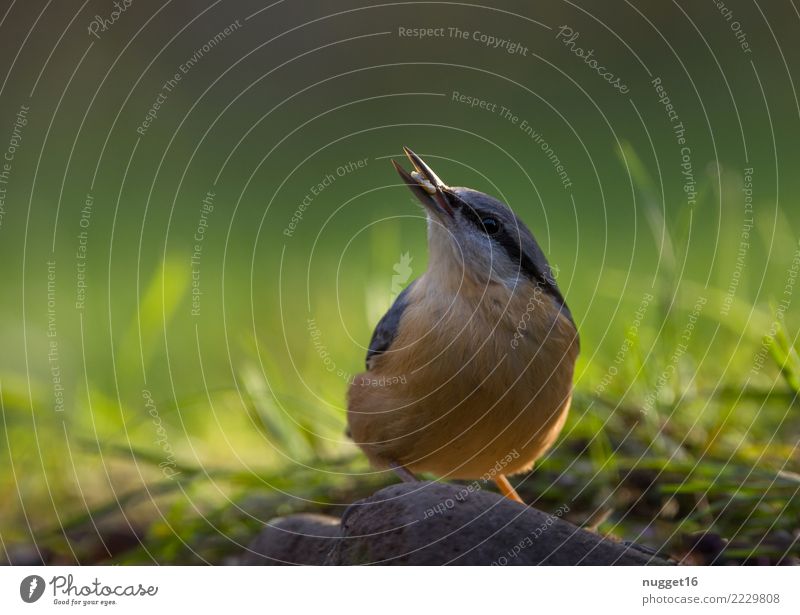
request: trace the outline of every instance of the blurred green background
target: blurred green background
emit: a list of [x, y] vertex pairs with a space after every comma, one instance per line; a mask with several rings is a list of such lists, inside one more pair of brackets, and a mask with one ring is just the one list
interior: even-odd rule
[[[0, 143], [7, 167], [0, 188], [0, 247], [4, 291], [0, 296], [0, 397], [2, 405], [0, 538], [7, 561], [223, 562], [235, 556], [269, 517], [299, 510], [343, 511], [344, 505], [395, 479], [373, 471], [343, 435], [347, 379], [360, 371], [372, 329], [398, 290], [427, 266], [423, 215], [388, 163], [407, 144], [431, 163], [445, 180], [504, 198], [530, 226], [554, 266], [583, 338], [573, 411], [558, 446], [518, 488], [527, 500], [548, 511], [569, 501], [572, 521], [675, 554], [695, 553], [698, 541], [719, 536], [710, 559], [773, 563], [798, 556], [798, 461], [800, 361], [795, 353], [800, 179], [798, 77], [800, 16], [791, 2], [670, 3], [504, 2], [488, 5], [442, 2], [190, 2], [146, 3], [135, 0], [112, 21], [112, 2], [13, 4], [0, 15], [3, 42]], [[629, 87], [624, 93], [597, 74], [601, 65]], [[678, 119], [672, 119], [653, 82], [659, 79]], [[400, 35], [413, 28], [435, 29], [426, 39]], [[454, 92], [485, 102], [481, 107], [454, 100]]]

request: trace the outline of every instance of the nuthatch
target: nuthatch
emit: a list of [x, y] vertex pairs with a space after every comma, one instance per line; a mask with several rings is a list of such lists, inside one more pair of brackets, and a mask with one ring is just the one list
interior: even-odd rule
[[355, 378], [348, 392], [348, 419], [350, 435], [375, 467], [394, 469], [403, 480], [415, 480], [413, 472], [430, 472], [448, 478], [494, 480], [504, 496], [522, 502], [505, 476], [529, 470], [533, 464], [552, 445], [563, 426], [571, 401], [574, 365], [580, 348], [576, 326], [544, 255], [530, 231], [505, 203], [473, 189], [446, 186], [419, 156], [404, 148], [415, 169], [411, 174], [392, 161], [427, 213], [429, 264], [425, 273], [406, 287], [376, 327], [366, 357], [366, 371]]

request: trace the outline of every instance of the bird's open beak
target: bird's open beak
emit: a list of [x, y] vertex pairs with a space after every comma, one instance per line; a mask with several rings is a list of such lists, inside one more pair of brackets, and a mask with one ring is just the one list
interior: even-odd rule
[[395, 168], [414, 194], [427, 209], [437, 214], [445, 214], [452, 218], [454, 214], [452, 208], [445, 197], [443, 192], [447, 187], [435, 173], [421, 158], [408, 148], [404, 147], [404, 151], [416, 170], [410, 174], [394, 160], [391, 160]]

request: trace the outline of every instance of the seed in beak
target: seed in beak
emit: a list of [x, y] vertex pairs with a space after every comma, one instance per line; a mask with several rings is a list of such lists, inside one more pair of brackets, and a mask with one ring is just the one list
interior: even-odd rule
[[437, 188], [427, 179], [420, 173], [416, 171], [412, 171], [411, 175], [413, 178], [428, 194], [433, 195], [437, 193]]

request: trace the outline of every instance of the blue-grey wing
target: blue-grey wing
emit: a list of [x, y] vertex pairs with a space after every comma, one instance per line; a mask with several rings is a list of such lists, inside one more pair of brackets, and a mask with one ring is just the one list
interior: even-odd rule
[[400, 293], [391, 307], [378, 323], [373, 333], [368, 350], [366, 358], [366, 368], [370, 369], [371, 360], [376, 356], [386, 351], [392, 344], [397, 334], [402, 315], [407, 305], [408, 298], [408, 294], [416, 280], [410, 284]]

